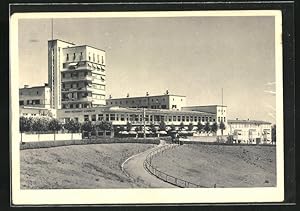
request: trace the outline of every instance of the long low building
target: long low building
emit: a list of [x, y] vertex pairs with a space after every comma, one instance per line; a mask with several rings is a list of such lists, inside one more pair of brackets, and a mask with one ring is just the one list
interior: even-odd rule
[[[200, 121], [203, 125], [207, 122], [213, 124], [216, 120], [216, 113], [195, 111], [180, 111], [176, 110], [156, 109], [132, 108], [115, 107], [111, 107], [103, 106], [104, 107], [73, 109], [63, 109], [57, 110], [57, 118], [63, 122], [65, 122], [71, 119], [79, 122], [90, 121], [94, 122], [103, 120], [107, 121], [112, 122], [113, 125], [125, 125], [129, 122], [133, 125], [148, 125], [152, 124], [159, 125], [160, 122], [163, 121], [168, 125], [173, 125], [178, 126], [183, 123], [186, 126], [191, 123], [196, 126]], [[220, 132], [218, 130], [218, 135]]]

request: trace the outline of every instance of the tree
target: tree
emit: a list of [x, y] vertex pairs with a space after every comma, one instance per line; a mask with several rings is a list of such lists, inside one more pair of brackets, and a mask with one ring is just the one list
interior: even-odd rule
[[204, 125], [199, 121], [197, 125], [197, 129], [200, 134], [203, 130], [204, 126]]
[[100, 130], [104, 131], [104, 136], [106, 136], [106, 131], [111, 131], [113, 127], [111, 122], [105, 121], [100, 121], [102, 122], [97, 122], [96, 125], [96, 129], [97, 131]]
[[189, 123], [188, 128], [189, 131], [192, 131], [194, 127], [193, 124], [194, 123]]
[[156, 133], [157, 130], [154, 124], [152, 122], [150, 125], [150, 130], [154, 133]]
[[22, 142], [22, 134], [25, 132], [27, 132], [31, 130], [32, 126], [32, 120], [31, 116], [30, 118], [28, 118], [21, 116], [19, 122], [20, 129], [21, 135], [21, 144]]
[[183, 122], [181, 122], [179, 126], [179, 130], [185, 129], [183, 128], [185, 127]]
[[57, 119], [53, 118], [54, 119], [51, 119], [48, 125], [49, 130], [53, 131], [54, 133], [54, 142], [55, 140], [55, 136], [56, 132], [57, 132], [62, 128], [61, 124]]
[[129, 122], [127, 122], [126, 127], [128, 133], [132, 128], [132, 124]]
[[211, 130], [211, 128], [209, 122], [206, 122], [205, 127], [204, 125], [204, 130], [207, 134], [208, 135]]
[[159, 125], [159, 130], [162, 131], [166, 131], [166, 123], [162, 120]]
[[211, 131], [214, 133], [216, 133], [218, 129], [218, 125], [215, 121], [211, 127]]
[[73, 133], [75, 133], [79, 131], [81, 127], [80, 123], [72, 119], [68, 121], [64, 124], [64, 128], [67, 130], [69, 131], [67, 132], [71, 132], [72, 136], [71, 134], [72, 137], [70, 138], [73, 139]]
[[33, 119], [32, 127], [32, 131], [37, 132], [38, 136], [38, 142], [40, 139], [40, 133], [44, 131], [48, 131], [48, 127], [49, 121], [47, 118], [43, 117], [43, 118], [40, 117], [38, 118]]
[[90, 133], [93, 131], [94, 127], [91, 122], [92, 121], [88, 121], [84, 122], [81, 126], [81, 130], [84, 132], [87, 132], [88, 134], [88, 138], [92, 137], [91, 136]]
[[169, 127], [172, 128], [169, 130], [174, 131], [176, 130], [176, 128], [174, 124], [173, 124]]
[[221, 121], [219, 127], [221, 129], [221, 133], [223, 137], [223, 132], [226, 128], [224, 123], [222, 122], [224, 121]]
[[272, 143], [276, 143], [276, 125], [275, 123], [272, 127], [271, 132]]

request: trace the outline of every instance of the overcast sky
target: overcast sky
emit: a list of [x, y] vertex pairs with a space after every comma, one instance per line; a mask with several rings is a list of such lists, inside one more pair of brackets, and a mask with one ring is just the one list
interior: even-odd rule
[[[265, 120], [274, 122], [275, 96], [264, 91], [267, 90], [275, 91], [275, 86], [270, 83], [275, 81], [275, 64], [274, 17], [167, 17], [163, 18], [102, 18], [54, 19], [54, 38], [72, 42], [78, 44], [85, 44], [106, 50], [107, 78], [107, 97], [110, 93], [114, 97], [125, 97], [128, 92], [132, 96], [144, 96], [147, 91], [152, 95], [162, 94], [168, 89], [171, 94], [187, 95], [187, 105], [221, 104], [221, 89], [224, 89], [224, 105], [228, 105], [228, 118], [253, 119]], [[20, 78], [19, 85], [21, 88], [24, 84], [35, 85], [40, 85], [47, 82], [47, 41], [51, 39], [51, 19], [25, 19], [19, 21], [19, 58]]]

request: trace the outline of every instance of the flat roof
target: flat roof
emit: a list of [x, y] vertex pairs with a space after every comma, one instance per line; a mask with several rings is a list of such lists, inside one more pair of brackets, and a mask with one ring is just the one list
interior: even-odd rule
[[74, 45], [76, 44], [71, 42], [70, 42], [59, 39], [54, 39], [52, 40], [48, 40], [48, 42], [55, 41], [59, 41], [67, 43]]
[[185, 106], [182, 108], [186, 108], [197, 107], [207, 107], [214, 106], [227, 107], [226, 105], [219, 105], [215, 104], [217, 105], [201, 105], [189, 106]]
[[[103, 111], [108, 112], [120, 112], [137, 113], [135, 112], [141, 113], [143, 112], [143, 108], [132, 108], [113, 106], [114, 107], [104, 106], [98, 106], [100, 107], [86, 108], [68, 109], [57, 109], [62, 112], [65, 111], [80, 111], [80, 110], [84, 111], [91, 110], [89, 111], [100, 109]], [[175, 115], [180, 114], [190, 114], [194, 115], [199, 114], [210, 115], [214, 115], [215, 113], [206, 112], [198, 111], [187, 111], [177, 110], [159, 109], [151, 109], [145, 108], [145, 112], [158, 113], [167, 113]]]
[[107, 52], [105, 50], [98, 48], [88, 45], [75, 45], [77, 46], [73, 46], [62, 48], [65, 49], [71, 48], [82, 47], [88, 47], [93, 48], [97, 50], [99, 50], [105, 52]]
[[107, 99], [108, 100], [117, 100], [126, 99], [141, 98], [146, 98], [157, 97], [170, 96], [185, 97], [187, 97], [183, 95], [171, 94], [164, 94], [160, 95], [143, 96], [131, 97], [115, 98]]
[[50, 87], [45, 85], [41, 86], [38, 86], [26, 87], [19, 88], [19, 90], [26, 89], [30, 89], [43, 88], [49, 88], [50, 90]]
[[258, 120], [228, 120], [228, 122], [227, 120], [228, 124], [237, 123], [244, 124], [248, 123], [249, 124], [273, 124], [271, 123], [266, 121]]

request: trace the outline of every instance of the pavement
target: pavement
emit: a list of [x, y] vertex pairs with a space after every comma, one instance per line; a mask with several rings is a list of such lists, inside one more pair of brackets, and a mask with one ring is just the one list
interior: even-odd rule
[[144, 167], [144, 162], [148, 154], [153, 151], [165, 145], [166, 145], [165, 141], [161, 140], [160, 144], [155, 147], [141, 153], [132, 156], [125, 161], [122, 165], [122, 169], [125, 174], [139, 184], [139, 187], [144, 188], [175, 188], [177, 187], [173, 185], [165, 182], [159, 179], [148, 172]]

